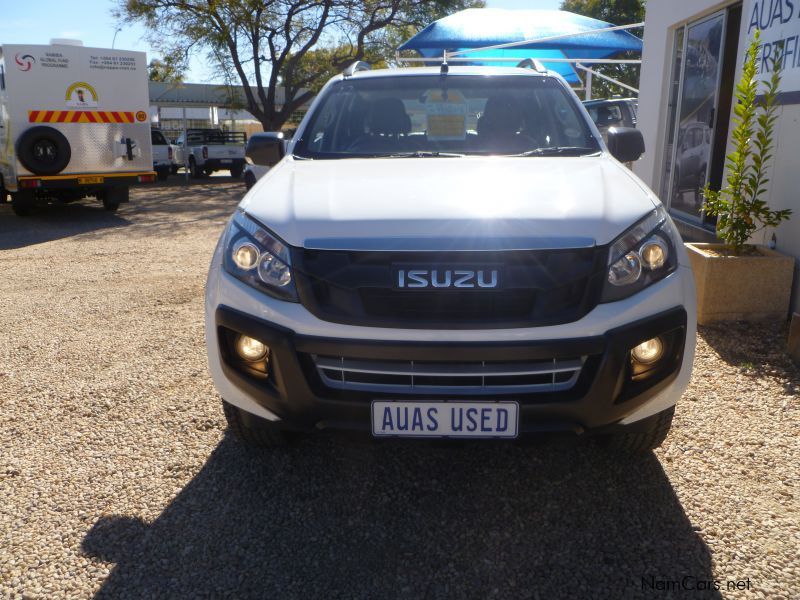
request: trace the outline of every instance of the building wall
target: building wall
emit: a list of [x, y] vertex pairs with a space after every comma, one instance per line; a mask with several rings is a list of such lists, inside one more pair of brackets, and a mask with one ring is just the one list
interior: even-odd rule
[[[656, 193], [660, 189], [664, 160], [668, 95], [675, 28], [722, 9], [735, 3], [706, 0], [650, 0], [647, 5], [640, 86], [638, 126], [645, 136], [646, 154], [634, 165], [634, 170]], [[791, 208], [794, 212], [792, 219], [775, 230], [778, 250], [800, 259], [800, 103], [790, 103], [782, 106], [777, 129], [776, 148], [770, 185], [765, 198], [772, 209]], [[764, 40], [776, 40], [800, 34], [800, 3], [783, 0], [781, 16], [764, 21]], [[763, 15], [777, 12], [776, 3], [780, 0], [744, 0], [739, 40], [737, 82], [740, 75], [741, 65], [750, 37], [754, 15], [758, 19], [763, 5]], [[786, 64], [782, 90], [791, 91], [800, 90], [800, 57]], [[795, 270], [793, 308], [800, 311], [800, 274]], [[758, 233], [753, 241], [757, 243], [767, 243], [773, 231]], [[787, 94], [786, 102], [797, 102], [797, 95]], [[732, 111], [732, 107], [719, 107], [719, 111], [725, 108]]]
[[674, 34], [675, 29], [686, 22], [717, 11], [733, 3], [708, 0], [650, 0], [647, 4], [644, 33], [637, 126], [643, 133], [645, 140], [646, 154], [634, 165], [634, 171], [655, 191], [660, 190], [660, 180], [664, 157], [664, 143], [666, 136], [667, 107]]

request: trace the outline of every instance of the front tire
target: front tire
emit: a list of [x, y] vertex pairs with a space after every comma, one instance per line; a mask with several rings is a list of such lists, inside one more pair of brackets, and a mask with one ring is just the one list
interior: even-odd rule
[[247, 190], [249, 190], [255, 185], [256, 181], [256, 179], [252, 172], [248, 171], [245, 175], [245, 177], [244, 182]]
[[670, 430], [675, 410], [674, 406], [648, 418], [646, 423], [635, 431], [615, 433], [605, 436], [602, 440], [603, 445], [610, 450], [631, 454], [642, 454], [658, 448], [665, 440]]
[[269, 422], [254, 415], [245, 412], [223, 400], [222, 402], [224, 414], [230, 431], [241, 445], [247, 448], [273, 448], [283, 446], [288, 442], [287, 435], [273, 426]]

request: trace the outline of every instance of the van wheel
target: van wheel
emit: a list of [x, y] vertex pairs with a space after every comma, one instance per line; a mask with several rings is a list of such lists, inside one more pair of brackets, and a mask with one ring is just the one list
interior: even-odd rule
[[231, 177], [237, 179], [241, 177], [243, 171], [243, 167], [241, 166], [235, 166], [230, 169], [230, 173]]
[[601, 444], [610, 450], [631, 454], [641, 454], [659, 447], [665, 440], [670, 430], [675, 410], [674, 406], [646, 419], [646, 423], [636, 424], [637, 430], [629, 433], [624, 432], [611, 434], [601, 438]]
[[33, 196], [28, 194], [17, 193], [12, 195], [12, 200], [11, 204], [12, 210], [17, 217], [26, 217], [30, 216], [34, 213], [36, 205]]
[[256, 178], [252, 172], [248, 171], [245, 175], [244, 182], [247, 190], [249, 190], [254, 186], [256, 182]]
[[17, 145], [17, 152], [19, 160], [25, 168], [37, 175], [55, 175], [62, 171], [69, 164], [71, 157], [71, 148], [67, 138], [59, 131], [49, 126], [36, 126], [25, 131], [19, 138]]
[[170, 175], [170, 171], [169, 167], [164, 169], [159, 169], [157, 172], [157, 177], [159, 181], [166, 181]]
[[117, 211], [121, 203], [129, 201], [129, 187], [111, 187], [100, 194], [99, 197], [102, 201], [104, 209], [109, 212], [114, 213]]
[[285, 445], [288, 441], [286, 433], [273, 426], [267, 421], [254, 415], [245, 412], [223, 400], [222, 402], [224, 414], [230, 431], [240, 444], [248, 448], [272, 448]]

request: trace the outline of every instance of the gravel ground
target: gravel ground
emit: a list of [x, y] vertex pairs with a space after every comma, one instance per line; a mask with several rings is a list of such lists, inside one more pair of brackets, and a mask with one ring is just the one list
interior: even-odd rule
[[[549, 440], [526, 445], [383, 443], [333, 436], [311, 437], [286, 450], [248, 454], [226, 435], [219, 400], [207, 375], [202, 327], [202, 293], [207, 263], [222, 226], [243, 192], [242, 184], [221, 180], [184, 189], [178, 186], [138, 189], [116, 216], [90, 204], [51, 208], [27, 220], [16, 219], [8, 206], [0, 206], [0, 315], [0, 598], [108, 597], [421, 598], [691, 597], [800, 598], [798, 372], [783, 351], [784, 327], [733, 325], [701, 331], [694, 382], [679, 405], [672, 434], [659, 452], [636, 459], [609, 456], [585, 441]], [[681, 592], [680, 582], [700, 589]], [[737, 584], [750, 590], [729, 591]]]

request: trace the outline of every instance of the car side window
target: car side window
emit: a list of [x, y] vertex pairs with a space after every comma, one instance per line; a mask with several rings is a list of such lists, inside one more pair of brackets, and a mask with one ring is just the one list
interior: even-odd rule
[[319, 116], [311, 138], [307, 142], [311, 150], [315, 152], [323, 152], [331, 147], [333, 141], [330, 134], [338, 130], [337, 123], [343, 118], [348, 117], [348, 111], [343, 110], [346, 96], [341, 93], [334, 93], [332, 97], [325, 104]]

